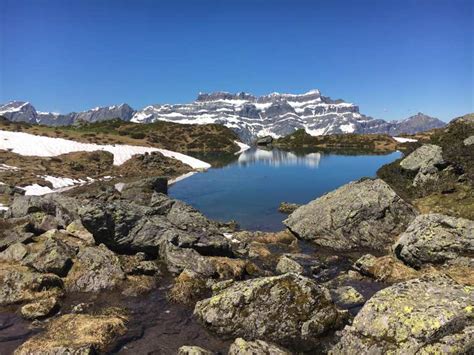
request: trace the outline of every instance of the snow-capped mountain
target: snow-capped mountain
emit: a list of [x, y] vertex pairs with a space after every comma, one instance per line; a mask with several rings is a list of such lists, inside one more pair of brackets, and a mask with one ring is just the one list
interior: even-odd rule
[[357, 105], [339, 100], [333, 100], [328, 97], [322, 96], [319, 90], [313, 90], [303, 94], [284, 94], [274, 93], [258, 97], [247, 93], [234, 94], [223, 92], [209, 93], [201, 93], [194, 102], [187, 104], [164, 104], [152, 105], [136, 111], [126, 104], [92, 109], [88, 111], [64, 115], [51, 113], [37, 113], [30, 104], [22, 102], [12, 102], [0, 107], [0, 114], [11, 120], [52, 125], [68, 125], [78, 121], [96, 122], [114, 118], [140, 123], [159, 121], [193, 124], [205, 124], [214, 123], [224, 125], [234, 130], [244, 142], [250, 142], [258, 137], [268, 135], [279, 137], [287, 135], [302, 127], [311, 135], [322, 135], [348, 133], [382, 133], [394, 135], [405, 133], [414, 133], [442, 126], [446, 123], [422, 114], [414, 116], [402, 121], [386, 121], [369, 117], [360, 113]]

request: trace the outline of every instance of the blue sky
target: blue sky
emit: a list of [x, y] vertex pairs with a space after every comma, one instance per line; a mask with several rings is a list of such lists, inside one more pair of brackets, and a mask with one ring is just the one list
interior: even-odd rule
[[473, 110], [473, 41], [473, 0], [398, 0], [332, 0], [316, 1], [294, 0], [176, 0], [170, 1], [132, 0], [0, 0], [0, 103], [14, 99], [31, 101], [38, 110], [64, 112], [84, 110], [92, 107], [126, 102], [136, 109], [154, 103], [176, 103], [193, 101], [199, 91], [245, 91], [259, 95], [275, 91], [300, 93], [317, 87], [325, 95], [359, 104], [361, 112], [378, 118], [393, 119], [404, 118], [419, 111], [447, 120]]

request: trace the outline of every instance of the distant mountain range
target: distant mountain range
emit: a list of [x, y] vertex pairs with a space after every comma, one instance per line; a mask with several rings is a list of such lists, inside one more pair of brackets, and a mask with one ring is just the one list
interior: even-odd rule
[[29, 102], [13, 101], [0, 106], [0, 114], [9, 120], [56, 126], [69, 125], [82, 121], [95, 122], [116, 118], [139, 123], [147, 123], [157, 121], [165, 121], [190, 124], [206, 124], [213, 123], [225, 125], [235, 131], [243, 141], [250, 142], [261, 136], [270, 135], [276, 138], [290, 134], [303, 127], [310, 135], [322, 135], [348, 133], [379, 133], [392, 135], [411, 134], [445, 126], [446, 122], [420, 113], [400, 121], [387, 121], [366, 116], [360, 113], [357, 105], [340, 100], [335, 100], [321, 95], [320, 90], [313, 90], [303, 94], [286, 94], [274, 93], [258, 97], [247, 93], [230, 94], [225, 92], [205, 93], [199, 94], [196, 100], [188, 104], [160, 104], [148, 106], [140, 110], [135, 110], [126, 104], [95, 108], [84, 112], [64, 114], [45, 112], [38, 112]]

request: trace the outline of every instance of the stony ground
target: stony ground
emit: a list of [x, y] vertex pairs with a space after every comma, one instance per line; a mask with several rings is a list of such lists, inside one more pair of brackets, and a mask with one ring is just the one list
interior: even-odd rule
[[[298, 353], [363, 354], [468, 354], [474, 352], [474, 222], [469, 213], [469, 197], [457, 197], [457, 209], [443, 201], [436, 204], [437, 210], [418, 208], [416, 201], [426, 198], [472, 192], [471, 128], [472, 120], [468, 115], [413, 148], [404, 158], [381, 170], [377, 179], [364, 179], [344, 186], [303, 206], [291, 206], [284, 231], [273, 233], [239, 231], [234, 224], [211, 221], [195, 209], [166, 195], [166, 180], [160, 178], [128, 179], [119, 192], [111, 183], [93, 184], [63, 193], [41, 196], [24, 196], [13, 188], [8, 191], [12, 202], [0, 224], [0, 348], [3, 354], [136, 353], [191, 354], [294, 354]], [[129, 170], [141, 169], [144, 161], [132, 161]]]

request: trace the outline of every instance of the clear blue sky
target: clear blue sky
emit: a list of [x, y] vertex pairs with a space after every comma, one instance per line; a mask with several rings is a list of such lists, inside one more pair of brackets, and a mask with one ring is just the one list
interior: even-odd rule
[[0, 103], [14, 99], [31, 101], [38, 110], [66, 112], [125, 102], [136, 108], [155, 103], [176, 103], [193, 101], [199, 91], [245, 91], [259, 95], [275, 91], [300, 93], [318, 87], [323, 94], [359, 104], [361, 112], [379, 118], [394, 119], [403, 118], [420, 111], [446, 120], [473, 110], [473, 22], [473, 0], [398, 0], [345, 0], [304, 1], [300, 0], [193, 0], [154, 1], [150, 0], [0, 0]]

